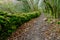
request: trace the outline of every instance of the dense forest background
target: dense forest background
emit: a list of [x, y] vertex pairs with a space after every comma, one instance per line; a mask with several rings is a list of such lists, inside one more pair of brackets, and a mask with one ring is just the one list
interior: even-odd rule
[[[48, 12], [51, 11], [53, 15], [54, 14], [57, 14], [55, 16], [59, 14], [60, 12], [59, 11], [60, 9], [59, 0], [0, 0], [0, 6], [1, 4], [0, 9], [0, 10], [7, 11], [12, 13], [21, 12], [28, 12], [38, 10], [44, 10]], [[12, 8], [12, 9], [11, 10], [11, 8]]]

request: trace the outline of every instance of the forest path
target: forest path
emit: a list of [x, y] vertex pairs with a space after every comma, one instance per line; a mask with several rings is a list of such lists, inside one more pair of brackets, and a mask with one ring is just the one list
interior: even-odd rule
[[[22, 25], [24, 27], [28, 27], [26, 28], [22, 28], [26, 30], [23, 30], [23, 33], [19, 34], [17, 31], [18, 36], [14, 37], [11, 39], [9, 40], [56, 40], [58, 39], [54, 36], [56, 36], [55, 33], [51, 33], [49, 29], [50, 28], [52, 27], [49, 27], [50, 25], [46, 23], [43, 19], [45, 18], [44, 14], [43, 13], [37, 18], [32, 20], [26, 24]], [[14, 35], [16, 35], [15, 33]], [[24, 26], [24, 25], [25, 25], [26, 26]], [[19, 30], [19, 29], [18, 28], [18, 30]], [[25, 32], [24, 33], [24, 31], [25, 31]]]

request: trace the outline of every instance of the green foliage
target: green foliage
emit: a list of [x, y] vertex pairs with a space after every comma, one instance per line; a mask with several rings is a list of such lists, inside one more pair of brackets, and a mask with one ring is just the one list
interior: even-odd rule
[[10, 36], [12, 32], [13, 32], [22, 24], [32, 19], [33, 18], [35, 18], [39, 16], [40, 14], [40, 12], [38, 11], [34, 11], [36, 12], [23, 13], [16, 13], [12, 14], [4, 12], [0, 12], [0, 27], [1, 25], [0, 30], [0, 40], [4, 40], [5, 39], [9, 36]]
[[60, 24], [60, 21], [57, 23]]
[[58, 6], [59, 4], [59, 0], [44, 0], [45, 6], [45, 10], [50, 14], [56, 18], [58, 18], [58, 16], [59, 12], [58, 14], [59, 10], [58, 12], [59, 8]]

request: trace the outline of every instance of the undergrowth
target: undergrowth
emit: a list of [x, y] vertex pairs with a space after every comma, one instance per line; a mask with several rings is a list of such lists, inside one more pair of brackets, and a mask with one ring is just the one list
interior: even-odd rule
[[33, 18], [35, 18], [39, 16], [40, 14], [40, 12], [38, 11], [34, 11], [36, 12], [23, 13], [13, 13], [13, 14], [5, 12], [0, 12], [0, 40], [6, 40], [8, 36], [9, 37], [12, 33], [13, 32], [19, 27], [19, 26], [28, 21], [32, 19]]

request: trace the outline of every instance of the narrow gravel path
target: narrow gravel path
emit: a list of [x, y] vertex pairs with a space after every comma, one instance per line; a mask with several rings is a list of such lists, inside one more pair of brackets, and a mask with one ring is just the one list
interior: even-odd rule
[[46, 23], [42, 20], [45, 18], [43, 14], [38, 18], [37, 19], [34, 24], [33, 24], [31, 29], [27, 32], [21, 35], [23, 36], [19, 37], [18, 36], [18, 40], [44, 40], [44, 35], [43, 37], [42, 32], [46, 30], [48, 27], [47, 26], [43, 27]]
[[[34, 20], [34, 21], [32, 21], [31, 25], [28, 25], [32, 27], [29, 29], [29, 28], [27, 28], [27, 32], [25, 32], [17, 36], [13, 40], [58, 40], [55, 36], [57, 36], [54, 33], [51, 34], [50, 31], [48, 31], [50, 27], [49, 27], [50, 25], [49, 24], [47, 25], [47, 23], [43, 20], [45, 17], [43, 13], [40, 15], [41, 16]], [[27, 25], [26, 25], [27, 26]], [[51, 35], [52, 35], [52, 36]], [[51, 36], [51, 37], [50, 37]], [[10, 39], [11, 40], [11, 39]], [[60, 40], [60, 39], [59, 39]]]

